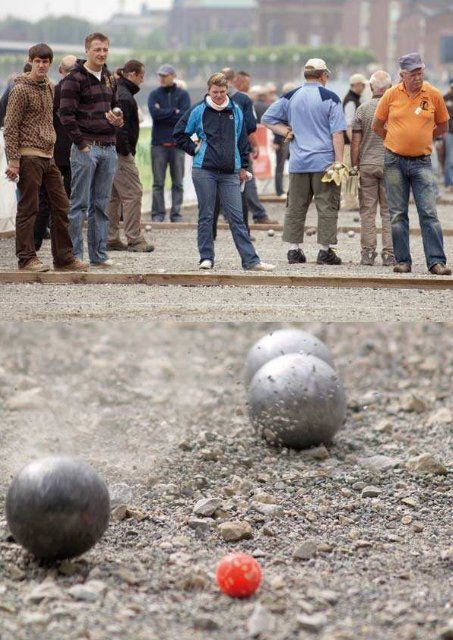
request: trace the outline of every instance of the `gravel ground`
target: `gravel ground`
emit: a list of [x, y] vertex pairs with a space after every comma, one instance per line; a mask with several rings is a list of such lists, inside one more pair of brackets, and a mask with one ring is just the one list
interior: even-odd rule
[[[447, 321], [453, 316], [453, 295], [451, 291], [344, 289], [269, 287], [236, 288], [232, 287], [198, 288], [103, 285], [77, 286], [27, 285], [1, 285], [0, 292], [3, 303], [0, 307], [0, 320], [132, 319], [137, 318], [161, 319], [251, 321], [376, 321], [380, 320]], [[338, 267], [316, 265], [317, 246], [315, 236], [306, 237], [305, 249], [310, 264], [290, 267], [286, 261], [286, 250], [279, 231], [272, 238], [264, 231], [255, 231], [256, 247], [261, 259], [277, 264], [275, 275], [366, 275], [394, 276], [392, 270], [381, 266], [367, 267], [359, 265], [359, 234], [352, 238], [340, 233], [339, 248], [344, 264]], [[147, 236], [157, 247], [152, 254], [111, 253], [116, 264], [110, 271], [121, 273], [168, 272], [188, 272], [197, 270], [196, 230], [152, 230]], [[241, 274], [242, 270], [229, 231], [218, 231], [216, 273]], [[426, 270], [420, 237], [413, 236], [412, 241], [414, 263], [413, 274], [401, 276], [402, 281], [420, 276], [435, 279]], [[0, 271], [15, 270], [14, 240], [2, 238], [0, 242]], [[444, 228], [453, 228], [452, 207], [443, 205], [438, 209]], [[267, 205], [269, 215], [281, 221], [284, 209], [282, 204]], [[344, 212], [340, 216], [340, 226], [358, 225], [354, 220], [357, 214]], [[447, 255], [453, 256], [453, 236], [447, 236], [445, 242]], [[45, 242], [41, 257], [50, 261], [49, 242]], [[186, 220], [195, 220], [194, 210], [188, 210], [185, 215]], [[316, 224], [315, 212], [310, 209], [309, 225]]]
[[[36, 456], [59, 452], [81, 455], [104, 475], [116, 502], [127, 504], [127, 510], [118, 507], [103, 540], [82, 558], [54, 565], [38, 564], [13, 542], [0, 519], [0, 640], [126, 640], [240, 640], [253, 637], [276, 640], [431, 640], [452, 638], [451, 577], [453, 523], [451, 519], [453, 324], [308, 324], [301, 327], [314, 332], [330, 346], [348, 395], [348, 422], [332, 444], [301, 453], [270, 448], [254, 434], [247, 417], [246, 395], [242, 380], [245, 356], [254, 341], [279, 324], [101, 323], [71, 324], [0, 324], [2, 351], [0, 362], [1, 510], [11, 476], [25, 463]], [[254, 597], [240, 602], [221, 595], [212, 580], [218, 558], [233, 549], [252, 553], [263, 566], [263, 585]], [[223, 540], [219, 526], [224, 520], [248, 524], [252, 537], [234, 543]], [[416, 473], [410, 466], [422, 454], [430, 454], [437, 463], [436, 473]], [[194, 515], [194, 505], [202, 498], [219, 499], [213, 517]]]

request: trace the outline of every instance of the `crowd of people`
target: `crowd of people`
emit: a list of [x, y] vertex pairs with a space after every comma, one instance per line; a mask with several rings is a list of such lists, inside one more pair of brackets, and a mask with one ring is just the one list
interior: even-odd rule
[[[409, 273], [413, 265], [409, 245], [409, 197], [412, 190], [419, 218], [427, 267], [434, 275], [451, 275], [444, 250], [441, 225], [436, 212], [436, 181], [431, 162], [434, 140], [442, 141], [446, 189], [453, 192], [453, 81], [446, 97], [424, 79], [424, 64], [419, 54], [413, 53], [400, 58], [400, 80], [394, 87], [387, 71], [376, 71], [369, 80], [361, 74], [353, 74], [344, 101], [327, 87], [331, 73], [323, 59], [312, 58], [304, 66], [304, 83], [284, 85], [279, 98], [275, 85], [251, 86], [250, 74], [227, 67], [209, 77], [205, 97], [193, 106], [188, 91], [171, 64], [163, 64], [156, 70], [160, 85], [148, 95], [148, 108], [153, 122], [150, 155], [153, 176], [151, 218], [155, 222], [166, 220], [165, 181], [168, 169], [171, 177], [170, 222], [182, 221], [183, 184], [186, 153], [192, 157], [192, 178], [198, 202], [198, 229], [199, 269], [213, 269], [217, 220], [222, 211], [228, 223], [244, 270], [271, 271], [275, 267], [258, 257], [249, 231], [249, 212], [256, 223], [274, 225], [260, 200], [252, 167], [260, 152], [256, 127], [263, 125], [272, 131], [275, 154], [275, 192], [284, 195], [284, 168], [288, 160], [289, 180], [282, 239], [288, 244], [287, 259], [290, 266], [307, 262], [304, 244], [308, 208], [314, 200], [318, 218], [317, 264], [339, 265], [342, 261], [336, 249], [340, 205], [361, 211], [361, 265], [374, 265], [378, 249], [376, 219], [379, 207], [382, 229], [381, 262], [398, 273]], [[53, 265], [56, 270], [77, 271], [115, 266], [108, 253], [118, 251], [150, 253], [154, 248], [143, 236], [141, 222], [143, 189], [135, 158], [139, 136], [140, 111], [135, 97], [145, 77], [144, 63], [131, 59], [113, 73], [108, 69], [109, 37], [94, 32], [85, 38], [85, 59], [67, 56], [59, 63], [60, 81], [54, 87], [48, 76], [53, 59], [52, 48], [43, 43], [31, 47], [26, 68], [8, 87], [0, 102], [0, 115], [7, 159], [6, 176], [17, 184], [16, 251], [19, 270], [39, 272], [51, 269], [37, 257], [43, 238], [50, 232]], [[88, 225], [86, 254], [83, 229], [86, 220]], [[372, 99], [362, 100], [368, 83]], [[120, 238], [121, 218], [126, 242]]]

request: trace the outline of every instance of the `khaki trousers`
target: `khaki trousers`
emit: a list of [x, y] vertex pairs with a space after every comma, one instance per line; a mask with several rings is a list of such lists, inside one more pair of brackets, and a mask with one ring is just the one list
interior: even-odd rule
[[325, 172], [318, 172], [314, 173], [289, 173], [289, 190], [282, 238], [284, 242], [293, 243], [302, 243], [304, 239], [304, 234], [307, 211], [311, 202], [314, 198], [318, 216], [318, 229], [317, 242], [322, 245], [332, 245], [337, 244], [337, 227], [341, 188], [334, 183], [323, 183], [321, 179]]
[[141, 218], [141, 211], [143, 190], [135, 160], [131, 154], [124, 156], [118, 153], [118, 168], [113, 181], [112, 192], [108, 210], [109, 223], [108, 244], [120, 240], [119, 229], [120, 219], [122, 210], [124, 225], [124, 232], [129, 245], [134, 245], [144, 241], [140, 228]]
[[360, 181], [359, 194], [361, 226], [361, 250], [368, 249], [376, 250], [377, 244], [376, 217], [378, 205], [379, 205], [382, 225], [382, 251], [393, 254], [393, 248], [389, 212], [383, 176], [383, 167], [376, 165], [360, 165]]
[[[342, 183], [341, 204], [341, 209], [345, 210], [354, 211], [359, 210], [359, 198], [357, 192], [357, 185], [353, 183], [358, 179], [352, 176], [344, 179]], [[344, 148], [344, 162], [347, 166], [351, 166], [350, 144], [346, 144]]]

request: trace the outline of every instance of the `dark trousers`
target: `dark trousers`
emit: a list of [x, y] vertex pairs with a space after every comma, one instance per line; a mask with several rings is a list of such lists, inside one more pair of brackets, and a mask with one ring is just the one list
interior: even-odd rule
[[39, 193], [41, 186], [44, 186], [50, 209], [51, 246], [54, 266], [62, 266], [69, 263], [73, 260], [72, 245], [68, 231], [68, 216], [69, 202], [64, 189], [61, 175], [53, 159], [27, 156], [23, 156], [20, 161], [20, 178], [18, 186], [20, 195], [17, 209], [16, 226], [16, 254], [20, 267], [24, 266], [30, 259], [37, 257], [34, 240], [34, 225], [39, 207]]
[[[42, 185], [39, 192], [39, 206], [34, 225], [34, 232], [35, 250], [39, 251], [42, 245], [42, 241], [46, 238], [49, 226], [50, 216], [50, 211], [49, 204], [45, 188]], [[70, 166], [57, 166], [63, 178], [63, 182], [66, 193], [69, 200], [71, 191], [71, 170]]]
[[164, 220], [166, 211], [165, 207], [164, 190], [167, 167], [169, 167], [172, 184], [171, 193], [171, 201], [170, 219], [175, 222], [181, 218], [181, 208], [183, 200], [183, 186], [185, 159], [185, 152], [175, 147], [167, 147], [160, 145], [155, 145], [151, 147], [151, 158], [153, 177], [152, 201], [151, 216], [153, 220], [158, 221]]
[[[217, 237], [217, 227], [221, 209], [220, 202], [220, 197], [217, 191], [214, 213], [213, 228], [213, 233], [214, 241]], [[248, 208], [248, 204], [245, 192], [243, 190], [241, 193], [243, 216], [244, 223], [246, 227], [250, 236], [250, 232], [248, 218], [249, 209]]]
[[289, 144], [281, 143], [276, 150], [276, 157], [275, 180], [275, 188], [276, 194], [280, 196], [284, 194], [283, 177], [285, 163], [289, 156]]

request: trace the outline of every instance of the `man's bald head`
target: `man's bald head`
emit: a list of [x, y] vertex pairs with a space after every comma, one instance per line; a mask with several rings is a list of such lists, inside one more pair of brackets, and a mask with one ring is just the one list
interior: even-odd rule
[[74, 55], [68, 55], [63, 57], [60, 63], [59, 67], [59, 71], [61, 75], [66, 76], [75, 66], [77, 61], [77, 57]]
[[231, 68], [230, 67], [226, 67], [221, 70], [222, 74], [226, 77], [230, 84], [233, 82], [236, 76], [236, 72]]
[[369, 82], [372, 89], [374, 95], [380, 95], [384, 94], [386, 90], [392, 86], [392, 80], [390, 75], [386, 71], [382, 70], [378, 70], [372, 74]]

